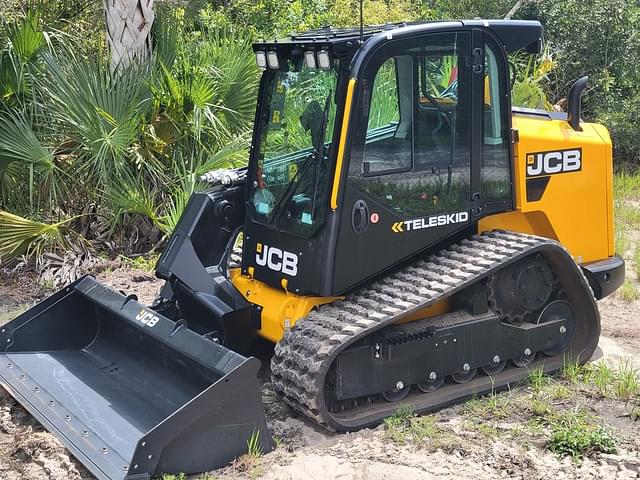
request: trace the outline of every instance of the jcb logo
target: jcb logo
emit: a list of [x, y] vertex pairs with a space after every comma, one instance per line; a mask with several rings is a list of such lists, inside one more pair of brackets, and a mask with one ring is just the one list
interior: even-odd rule
[[260, 243], [258, 243], [256, 247], [256, 263], [260, 266], [266, 266], [270, 269], [293, 277], [297, 275], [298, 256], [296, 254]]
[[150, 312], [143, 309], [142, 308], [136, 317], [136, 320], [140, 321], [144, 325], [148, 327], [153, 327], [159, 322], [159, 317]]
[[533, 153], [528, 153], [526, 157], [527, 165], [527, 177], [532, 177], [545, 176], [554, 174], [574, 172], [581, 170], [582, 162], [582, 148], [565, 150]]

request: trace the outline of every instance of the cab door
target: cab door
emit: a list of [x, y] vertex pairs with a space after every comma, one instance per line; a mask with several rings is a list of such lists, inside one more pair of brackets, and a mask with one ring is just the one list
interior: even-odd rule
[[478, 130], [473, 148], [478, 154], [477, 163], [471, 163], [476, 167], [472, 169], [472, 177], [473, 191], [477, 193], [475, 199], [476, 207], [475, 216], [479, 218], [510, 210], [514, 208], [513, 187], [511, 125], [511, 94], [508, 82], [508, 62], [503, 49], [493, 35], [488, 31], [476, 29], [473, 31], [475, 50], [482, 54], [482, 78], [478, 74], [475, 83], [477, 103], [475, 123], [482, 126]]
[[[343, 291], [446, 239], [471, 230], [479, 211], [480, 150], [472, 148], [472, 141], [479, 142], [481, 132], [473, 134], [473, 128], [479, 129], [482, 110], [480, 97], [483, 87], [483, 52], [472, 46], [472, 31], [432, 33], [387, 42], [371, 57], [365, 67], [352, 118], [352, 139], [334, 268], [334, 292]], [[474, 163], [478, 166], [473, 181], [471, 167]]]

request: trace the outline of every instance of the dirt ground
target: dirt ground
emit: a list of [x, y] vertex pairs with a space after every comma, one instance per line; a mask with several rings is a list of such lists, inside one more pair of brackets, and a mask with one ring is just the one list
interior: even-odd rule
[[[610, 430], [618, 441], [618, 452], [614, 454], [596, 454], [579, 461], [560, 457], [546, 449], [543, 432], [531, 432], [519, 405], [532, 395], [530, 387], [524, 386], [499, 395], [499, 401], [511, 406], [503, 410], [504, 414], [479, 418], [477, 414], [470, 414], [469, 405], [460, 405], [437, 412], [434, 417], [441, 441], [436, 445], [410, 441], [398, 442], [391, 440], [384, 426], [348, 434], [332, 434], [318, 429], [277, 401], [267, 382], [263, 390], [269, 427], [278, 444], [277, 449], [248, 464], [236, 464], [197, 478], [207, 479], [324, 480], [334, 479], [389, 480], [420, 479], [575, 479], [615, 479], [640, 478], [640, 423], [631, 418], [627, 402], [598, 398], [578, 390], [571, 397], [552, 404], [559, 409], [585, 409]], [[0, 389], [0, 480], [49, 479], [53, 480], [93, 478], [52, 435], [47, 432], [8, 395]], [[630, 361], [640, 369], [640, 301], [628, 303], [614, 296], [601, 302], [602, 335], [596, 357], [613, 366], [622, 361]], [[35, 276], [21, 275], [10, 278], [0, 276], [0, 322], [5, 322], [51, 292], [38, 286]], [[142, 302], [150, 303], [161, 284], [147, 272], [120, 268], [100, 274], [99, 279], [117, 289], [137, 294]]]

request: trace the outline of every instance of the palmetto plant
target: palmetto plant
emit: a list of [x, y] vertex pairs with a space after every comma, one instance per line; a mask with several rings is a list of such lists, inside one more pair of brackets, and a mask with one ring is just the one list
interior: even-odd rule
[[[182, 35], [191, 39], [178, 45], [175, 55], [159, 55], [156, 81], [153, 90], [157, 114], [162, 118], [167, 119], [182, 130], [187, 129], [206, 151], [214, 151], [226, 144], [228, 140], [246, 131], [253, 117], [255, 102], [255, 87], [257, 83], [258, 71], [253, 58], [248, 54], [251, 50], [251, 38], [247, 33], [205, 28], [195, 32], [183, 31]], [[165, 52], [171, 50], [158, 38], [158, 51]], [[174, 35], [169, 35], [166, 41], [171, 41]], [[168, 66], [164, 61], [174, 61]]]
[[[109, 248], [121, 246], [138, 252], [157, 244], [161, 235], [171, 232], [192, 192], [205, 187], [199, 180], [200, 175], [211, 169], [242, 164], [246, 159], [258, 72], [250, 47], [250, 37], [247, 33], [209, 28], [188, 29], [174, 16], [159, 19], [155, 41], [156, 53], [144, 63], [121, 64], [113, 70], [109, 59], [83, 51], [82, 46], [59, 32], [44, 36], [23, 34], [23, 38], [44, 39], [35, 50], [21, 47], [10, 55], [19, 67], [29, 57], [28, 69], [19, 94], [13, 88], [10, 103], [0, 104], [0, 208], [22, 216], [9, 217], [3, 226], [11, 235], [0, 236], [1, 262], [23, 253], [37, 253], [48, 248], [60, 248], [64, 243], [49, 240], [66, 238], [55, 234], [63, 229], [68, 232], [82, 223], [83, 234]], [[13, 45], [7, 36], [4, 53]], [[78, 216], [82, 218], [76, 222], [61, 220]]]
[[29, 81], [31, 66], [33, 60], [46, 43], [47, 35], [40, 29], [38, 12], [30, 12], [16, 22], [10, 24], [0, 17], [0, 76], [0, 103], [15, 103], [19, 97], [27, 92], [30, 86]]
[[[69, 49], [65, 49], [55, 54], [49, 53], [43, 56], [47, 72], [38, 82], [39, 91], [45, 99], [50, 117], [72, 143], [72, 148], [78, 156], [77, 166], [80, 172], [94, 181], [108, 184], [130, 168], [131, 151], [138, 140], [150, 103], [150, 93], [143, 79], [148, 75], [146, 68], [136, 65], [120, 68], [117, 73], [111, 73], [105, 61], [81, 58]], [[156, 162], [149, 162], [139, 167], [152, 176], [161, 176], [162, 166]]]

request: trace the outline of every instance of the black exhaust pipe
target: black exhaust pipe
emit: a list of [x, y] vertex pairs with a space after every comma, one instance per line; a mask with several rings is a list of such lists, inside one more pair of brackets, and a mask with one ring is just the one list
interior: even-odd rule
[[567, 120], [571, 127], [576, 131], [583, 131], [580, 126], [581, 108], [581, 98], [587, 85], [588, 80], [588, 76], [584, 76], [577, 80], [572, 86], [568, 95], [568, 101], [567, 112], [568, 110]]

